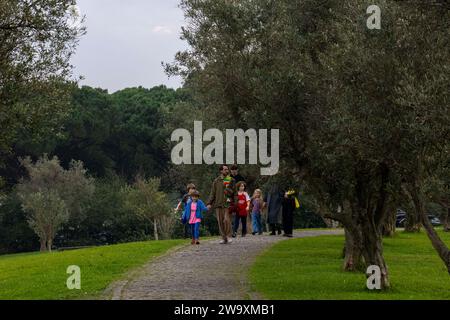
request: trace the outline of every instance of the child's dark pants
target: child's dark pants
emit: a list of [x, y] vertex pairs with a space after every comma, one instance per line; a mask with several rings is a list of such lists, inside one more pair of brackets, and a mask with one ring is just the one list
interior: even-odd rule
[[237, 233], [239, 226], [240, 221], [242, 224], [242, 234], [245, 235], [246, 235], [247, 231], [247, 216], [240, 217], [239, 214], [236, 214], [234, 224], [234, 230], [233, 228], [234, 233]]

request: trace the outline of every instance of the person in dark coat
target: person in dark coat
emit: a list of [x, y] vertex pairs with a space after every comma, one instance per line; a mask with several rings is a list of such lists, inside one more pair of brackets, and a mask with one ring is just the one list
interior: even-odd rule
[[293, 192], [286, 192], [282, 201], [282, 215], [283, 229], [284, 233], [283, 236], [288, 237], [293, 237], [294, 212], [296, 205], [294, 194]]
[[265, 195], [264, 200], [266, 204], [268, 212], [268, 219], [267, 221], [270, 227], [271, 235], [275, 235], [277, 230], [279, 236], [281, 233], [281, 224], [282, 206], [282, 202], [284, 197], [284, 193], [279, 186], [275, 184], [270, 188], [269, 192]]

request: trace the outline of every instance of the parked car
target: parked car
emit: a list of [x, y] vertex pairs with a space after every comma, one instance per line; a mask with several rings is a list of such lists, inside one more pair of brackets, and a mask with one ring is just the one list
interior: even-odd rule
[[442, 225], [442, 224], [439, 218], [433, 215], [429, 214], [428, 217], [430, 221], [433, 226], [438, 226]]
[[[396, 227], [401, 228], [405, 227], [406, 222], [407, 218], [407, 214], [406, 212], [402, 210], [398, 210], [397, 212], [396, 219]], [[431, 214], [428, 214], [428, 218], [433, 226], [439, 226], [442, 224], [439, 218]]]
[[396, 220], [396, 227], [399, 228], [403, 228], [405, 226], [406, 218], [407, 215], [406, 212], [400, 209], [398, 211], [397, 209]]

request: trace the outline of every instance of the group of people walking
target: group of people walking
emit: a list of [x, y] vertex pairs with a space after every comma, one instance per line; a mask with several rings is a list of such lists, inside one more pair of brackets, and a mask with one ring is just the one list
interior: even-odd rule
[[194, 184], [188, 184], [187, 192], [177, 206], [176, 211], [183, 211], [181, 221], [190, 226], [192, 237], [191, 244], [200, 244], [199, 239], [200, 227], [204, 212], [215, 210], [220, 234], [222, 238], [220, 244], [229, 244], [236, 235], [241, 225], [242, 238], [247, 235], [249, 217], [251, 220], [252, 235], [263, 235], [263, 228], [262, 213], [267, 207], [267, 222], [272, 235], [280, 235], [283, 227], [285, 237], [293, 237], [293, 217], [295, 208], [300, 206], [293, 191], [284, 191], [275, 184], [271, 186], [265, 197], [260, 189], [256, 189], [250, 197], [247, 191], [247, 185], [244, 178], [238, 173], [238, 168], [235, 164], [230, 168], [226, 165], [220, 165], [219, 170], [220, 175], [213, 181], [210, 194], [206, 204], [200, 199], [200, 195]]

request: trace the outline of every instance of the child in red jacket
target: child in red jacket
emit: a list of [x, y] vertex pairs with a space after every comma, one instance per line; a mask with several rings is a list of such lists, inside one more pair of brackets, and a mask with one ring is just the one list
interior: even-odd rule
[[245, 190], [246, 190], [246, 186], [245, 182], [239, 182], [236, 186], [238, 191], [236, 199], [236, 213], [233, 233], [233, 237], [236, 237], [240, 222], [242, 223], [242, 237], [245, 237], [247, 232], [247, 218], [249, 210], [250, 202], [250, 198], [248, 194]]

